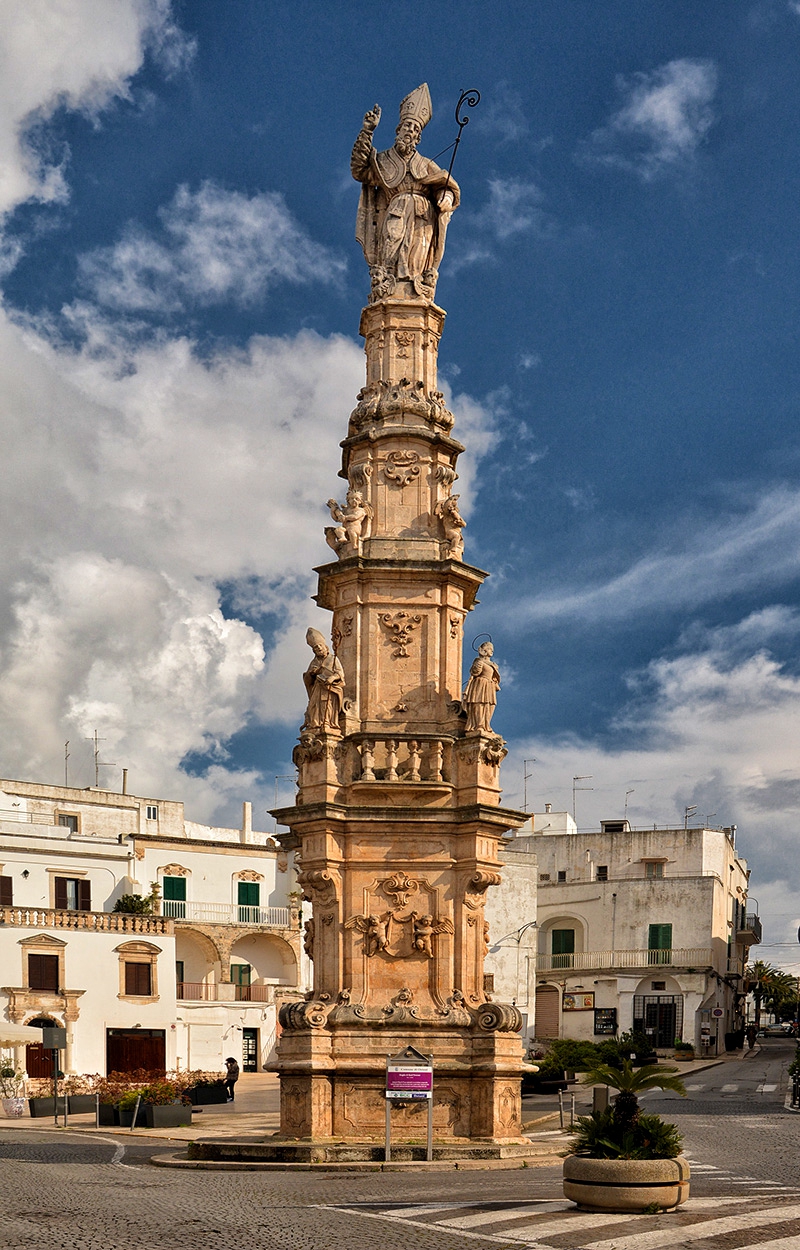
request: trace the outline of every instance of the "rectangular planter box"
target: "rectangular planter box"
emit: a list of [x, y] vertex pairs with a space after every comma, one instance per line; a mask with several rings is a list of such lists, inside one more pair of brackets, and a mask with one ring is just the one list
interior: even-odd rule
[[[55, 1100], [51, 1097], [35, 1097], [28, 1100], [31, 1117], [53, 1117], [55, 1113]], [[59, 1115], [63, 1115], [65, 1110], [65, 1100], [63, 1096], [58, 1098], [58, 1111]]]
[[223, 1082], [199, 1085], [188, 1091], [192, 1105], [208, 1105], [223, 1104], [227, 1102], [227, 1090]]
[[68, 1095], [68, 1108], [69, 1114], [83, 1114], [94, 1113], [96, 1108], [96, 1099], [94, 1095], [87, 1094], [83, 1095]]
[[114, 1126], [120, 1124], [119, 1110], [115, 1104], [101, 1104], [99, 1108], [99, 1122], [101, 1126]]
[[[118, 1118], [118, 1122], [121, 1127], [131, 1127], [134, 1113], [134, 1108], [124, 1110], [115, 1108]], [[144, 1123], [143, 1112], [144, 1108], [140, 1106], [137, 1118], [137, 1124], [141, 1125]]]
[[140, 1107], [140, 1118], [144, 1112], [144, 1124], [150, 1128], [171, 1128], [191, 1125], [191, 1106], [180, 1104], [170, 1104], [172, 1105], [157, 1106], [149, 1105], [145, 1107]]

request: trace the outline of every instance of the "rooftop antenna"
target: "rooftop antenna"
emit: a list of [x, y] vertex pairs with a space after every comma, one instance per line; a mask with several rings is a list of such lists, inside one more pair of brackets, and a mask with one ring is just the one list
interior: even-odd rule
[[100, 742], [107, 740], [104, 738], [100, 738], [95, 728], [92, 738], [86, 739], [93, 742], [94, 750], [95, 784], [95, 788], [99, 788], [99, 771], [101, 767], [118, 767], [115, 763], [104, 762], [100, 760]]
[[697, 810], [697, 805], [690, 805], [685, 807], [684, 820], [684, 830], [688, 830], [688, 823], [689, 819]]
[[581, 780], [593, 779], [593, 775], [580, 775], [578, 776], [573, 776], [572, 794], [573, 796], [573, 819], [577, 827], [577, 819], [576, 796], [577, 792], [593, 790], [593, 787], [581, 787], [576, 784]]
[[532, 777], [533, 773], [527, 771], [528, 765], [537, 762], [535, 758], [523, 761], [523, 780], [524, 790], [523, 811], [528, 812], [528, 798], [527, 783], [530, 777]]
[[69, 739], [64, 744], [64, 768], [65, 788], [68, 788], [69, 783], [68, 780], [68, 760], [70, 756], [69, 749]]
[[627, 820], [628, 800], [630, 795], [635, 792], [635, 789], [630, 789], [625, 792], [624, 815], [624, 819]]

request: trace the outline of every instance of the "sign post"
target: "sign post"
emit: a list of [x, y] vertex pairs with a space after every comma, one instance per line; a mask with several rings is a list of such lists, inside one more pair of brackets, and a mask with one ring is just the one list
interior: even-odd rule
[[386, 1103], [385, 1159], [391, 1161], [391, 1109], [393, 1104], [401, 1106], [410, 1101], [427, 1100], [427, 1161], [433, 1160], [433, 1072], [432, 1055], [426, 1055], [410, 1045], [394, 1056], [387, 1056], [385, 1097]]
[[[42, 1028], [43, 1048], [51, 1049], [52, 1059], [52, 1076], [54, 1111], [54, 1125], [58, 1127], [58, 1083], [63, 1074], [60, 1070], [60, 1052], [66, 1049], [66, 1029], [61, 1027]], [[64, 1098], [64, 1128], [67, 1124], [67, 1097], [65, 1093]]]

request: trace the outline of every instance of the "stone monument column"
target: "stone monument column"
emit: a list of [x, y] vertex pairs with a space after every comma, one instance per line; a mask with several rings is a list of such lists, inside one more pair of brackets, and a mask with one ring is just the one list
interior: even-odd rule
[[[500, 680], [490, 644], [480, 647], [465, 687], [461, 677], [464, 623], [486, 574], [464, 561], [464, 524], [455, 490], [461, 445], [453, 436], [454, 419], [437, 387], [437, 354], [446, 313], [433, 300], [447, 225], [461, 197], [456, 183], [415, 149], [430, 114], [430, 97], [424, 84], [402, 101], [394, 146], [381, 153], [371, 143], [381, 110], [368, 112], [353, 151], [352, 171], [362, 187], [357, 230], [370, 269], [371, 291], [359, 325], [365, 343], [366, 377], [341, 446], [345, 499], [328, 501], [332, 522], [324, 534], [336, 558], [318, 569], [318, 604], [332, 613], [330, 642], [314, 629], [306, 637], [314, 654], [304, 678], [310, 700], [294, 758], [300, 776], [296, 805], [274, 813], [290, 831], [280, 841], [299, 853], [307, 951], [313, 959], [314, 989], [305, 1001], [284, 1005], [276, 1066], [281, 1082], [281, 1139], [370, 1143], [384, 1135], [384, 1058], [408, 1043], [434, 1056], [434, 1138], [455, 1147], [515, 1142], [520, 1136], [521, 1017], [516, 1007], [491, 1001], [484, 990], [483, 965], [489, 937], [483, 911], [487, 891], [500, 883], [498, 850], [504, 831], [522, 825], [526, 814], [500, 808], [499, 766], [507, 750], [490, 724]], [[424, 1106], [393, 1110], [395, 1140], [420, 1136]]]

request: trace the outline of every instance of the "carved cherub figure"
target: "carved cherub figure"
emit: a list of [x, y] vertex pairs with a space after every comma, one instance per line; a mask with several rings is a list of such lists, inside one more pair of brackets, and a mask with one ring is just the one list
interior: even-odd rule
[[391, 913], [387, 912], [382, 915], [373, 913], [367, 916], [354, 916], [344, 924], [346, 928], [355, 928], [365, 936], [366, 955], [370, 957], [387, 948], [389, 944], [389, 935], [388, 931]]
[[347, 492], [345, 505], [341, 505], [334, 499], [329, 499], [327, 503], [333, 520], [338, 524], [333, 527], [326, 527], [325, 532], [326, 541], [337, 553], [343, 548], [349, 546], [358, 551], [361, 540], [370, 537], [373, 514], [373, 509], [364, 499], [361, 492], [351, 487]]
[[313, 960], [314, 952], [314, 922], [313, 918], [306, 921], [304, 925], [303, 948], [308, 958]]
[[445, 539], [448, 544], [448, 557], [458, 559], [463, 555], [464, 545], [462, 531], [466, 524], [458, 509], [458, 503], [459, 495], [450, 495], [434, 504], [434, 515], [441, 520], [444, 531]]
[[453, 931], [452, 924], [447, 918], [434, 921], [433, 915], [427, 914], [421, 915], [413, 911], [410, 917], [412, 921], [412, 945], [414, 950], [420, 952], [427, 958], [433, 958], [432, 937], [440, 933]]

